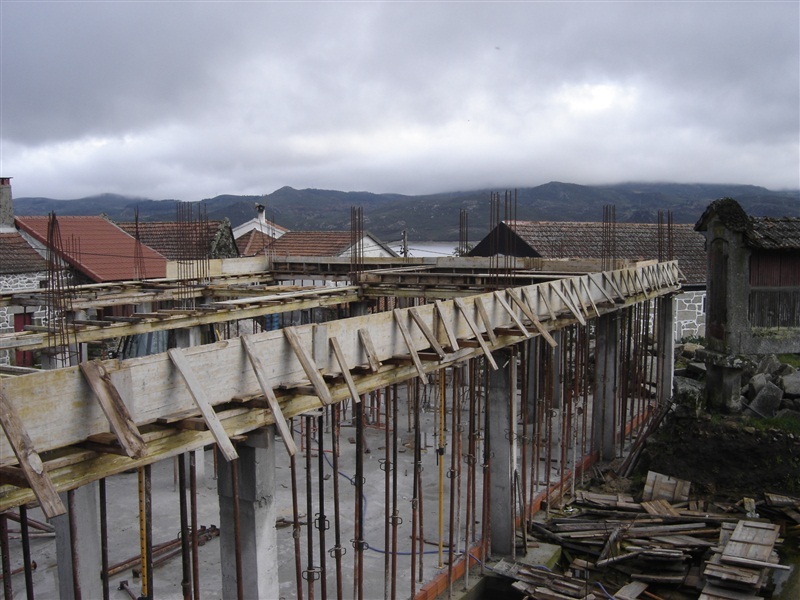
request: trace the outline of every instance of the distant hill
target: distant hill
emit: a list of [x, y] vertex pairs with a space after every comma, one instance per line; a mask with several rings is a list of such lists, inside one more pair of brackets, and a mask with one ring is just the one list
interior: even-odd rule
[[[458, 240], [460, 208], [467, 209], [469, 216], [469, 239], [477, 241], [487, 233], [492, 218], [490, 214], [490, 195], [500, 191], [499, 219], [567, 221], [602, 221], [604, 205], [614, 205], [617, 222], [657, 222], [659, 210], [671, 210], [675, 223], [695, 223], [711, 201], [723, 197], [734, 197], [748, 213], [759, 216], [785, 216], [800, 217], [800, 191], [772, 191], [758, 186], [660, 183], [626, 183], [602, 186], [587, 186], [557, 182], [551, 182], [540, 186], [511, 191], [509, 203], [504, 200], [506, 190], [482, 190], [414, 196], [328, 190], [281, 188], [266, 196], [222, 195], [202, 200], [197, 206], [195, 214], [204, 206], [209, 219], [229, 218], [234, 226], [255, 217], [255, 203], [266, 204], [268, 217], [290, 230], [349, 230], [351, 206], [363, 207], [366, 228], [383, 239], [396, 241], [406, 229], [411, 240]], [[99, 196], [70, 200], [56, 200], [45, 198], [19, 198], [14, 200], [15, 213], [21, 215], [43, 215], [53, 211], [58, 215], [105, 215], [116, 221], [132, 221], [138, 207], [140, 221], [176, 220], [177, 200], [154, 200], [104, 194]]]

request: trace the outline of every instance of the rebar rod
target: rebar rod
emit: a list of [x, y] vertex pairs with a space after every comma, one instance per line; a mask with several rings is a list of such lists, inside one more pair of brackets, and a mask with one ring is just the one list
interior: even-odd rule
[[[292, 502], [292, 510], [293, 518], [292, 533], [294, 544], [296, 586], [297, 596], [298, 600], [303, 600], [303, 585], [301, 557], [300, 531], [301, 527], [299, 519], [298, 496], [296, 468], [296, 455], [292, 454], [290, 457], [290, 467]], [[290, 430], [292, 434], [294, 438], [294, 419], [290, 419]]]
[[[451, 409], [451, 444], [450, 453], [451, 457], [450, 468], [448, 475], [450, 482], [449, 486], [450, 490], [449, 503], [450, 501], [449, 520], [448, 561], [448, 584], [449, 592], [448, 597], [452, 599], [453, 587], [453, 574], [455, 523], [455, 510], [456, 506], [455, 495], [456, 490], [455, 481], [456, 465], [458, 456], [456, 438], [458, 434], [458, 428], [456, 420], [458, 415], [457, 404], [457, 384], [456, 367], [451, 370], [452, 375], [451, 382], [453, 393]], [[447, 412], [443, 410], [443, 418]], [[442, 456], [442, 463], [445, 457]]]
[[13, 590], [11, 580], [12, 573], [10, 561], [10, 555], [8, 529], [8, 519], [6, 513], [4, 512], [0, 514], [0, 549], [2, 556], [2, 567], [4, 595], [5, 600], [13, 600]]
[[178, 456], [178, 482], [180, 525], [181, 553], [182, 557], [182, 572], [181, 587], [184, 600], [191, 600], [192, 596], [191, 567], [191, 543], [189, 529], [188, 509], [186, 497], [186, 487], [187, 483], [186, 468], [186, 463], [187, 457], [185, 453]]
[[446, 391], [446, 368], [438, 372], [439, 391], [438, 398], [438, 439], [437, 456], [438, 478], [438, 559], [437, 569], [443, 568], [444, 503], [445, 455], [445, 449]]
[[313, 513], [312, 498], [312, 467], [311, 454], [312, 442], [311, 438], [312, 432], [311, 416], [305, 416], [305, 423], [306, 482], [305, 490], [306, 500], [306, 510], [307, 564], [305, 572], [305, 576], [308, 587], [308, 596], [309, 600], [314, 600], [315, 594], [315, 587], [314, 583], [316, 573], [314, 563], [314, 548], [312, 518]]
[[[409, 387], [409, 392], [411, 396], [409, 399], [409, 406], [411, 406], [413, 398], [414, 429], [413, 427], [414, 443], [413, 490], [412, 495], [412, 535], [411, 558], [411, 590], [410, 597], [414, 599], [416, 590], [417, 551], [418, 533], [419, 497], [421, 492], [420, 488], [421, 450], [420, 446], [421, 442], [419, 415], [419, 400], [416, 387]], [[420, 551], [422, 550], [423, 541], [419, 539]]]
[[344, 550], [341, 544], [340, 514], [339, 503], [339, 430], [341, 414], [341, 404], [336, 404], [331, 407], [332, 412], [331, 421], [332, 419], [331, 432], [333, 473], [334, 531], [335, 545], [331, 552], [335, 562], [336, 586], [336, 594], [337, 600], [342, 600], [343, 596], [342, 561], [342, 557]]
[[396, 600], [397, 556], [397, 546], [398, 528], [400, 521], [397, 502], [398, 498], [398, 384], [392, 384], [392, 417], [391, 422], [386, 425], [391, 426], [392, 434], [392, 514], [391, 551], [391, 591], [390, 596], [391, 600]]
[[387, 551], [384, 552], [384, 598], [387, 600], [390, 596], [390, 576], [391, 558], [389, 550], [391, 533], [391, 506], [390, 501], [391, 495], [391, 479], [393, 468], [393, 463], [390, 456], [391, 449], [390, 428], [390, 418], [389, 414], [390, 406], [390, 395], [387, 389], [384, 405], [386, 426], [384, 432], [384, 457], [382, 466], [384, 471], [384, 547]]
[[[23, 504], [19, 507], [20, 514], [21, 536], [23, 555], [23, 566], [25, 578], [26, 590], [26, 596], [27, 600], [33, 600], [34, 596], [32, 573], [35, 563], [31, 560], [29, 528], [27, 514], [27, 506]], [[100, 484], [104, 483], [103, 479]]]
[[199, 569], [199, 550], [198, 527], [197, 486], [196, 452], [189, 452], [189, 462], [190, 468], [189, 472], [190, 484], [190, 520], [192, 533], [191, 538], [192, 562], [192, 590], [194, 600], [200, 600]]
[[[103, 600], [109, 600], [110, 596], [108, 568], [109, 570], [108, 533], [107, 506], [107, 498], [106, 481], [104, 477], [99, 482], [100, 524], [101, 552], [101, 580]], [[20, 506], [20, 517], [24, 514]], [[27, 521], [27, 518], [23, 520]]]
[[354, 554], [356, 567], [355, 572], [355, 595], [357, 600], [363, 600], [363, 586], [364, 516], [363, 512], [364, 476], [363, 469], [364, 439], [364, 420], [363, 407], [365, 403], [366, 397], [362, 395], [362, 401], [354, 406], [354, 413], [356, 417], [356, 467], [355, 482], [356, 510]]
[[75, 512], [76, 509], [74, 497], [75, 491], [70, 489], [67, 493], [68, 503], [68, 514], [70, 541], [71, 572], [73, 580], [73, 596], [75, 600], [81, 600], [82, 596], [81, 587], [81, 583], [79, 575], [80, 571], [80, 561], [78, 549], [77, 532], [77, 518]]
[[325, 513], [324, 464], [324, 439], [323, 432], [324, 418], [321, 412], [317, 419], [317, 431], [316, 433], [318, 445], [318, 477], [319, 511], [317, 521], [317, 527], [319, 531], [319, 550], [320, 590], [321, 598], [327, 598], [326, 540], [325, 536], [325, 532], [328, 526], [328, 521]]

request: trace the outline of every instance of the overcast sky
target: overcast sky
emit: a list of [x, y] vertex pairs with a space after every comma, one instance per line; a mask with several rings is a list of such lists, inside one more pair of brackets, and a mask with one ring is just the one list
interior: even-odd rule
[[781, 2], [165, 2], [0, 0], [0, 175], [13, 177], [14, 196], [79, 197], [107, 192], [161, 199], [196, 200], [221, 194], [263, 194], [284, 186], [414, 194], [483, 188], [532, 186], [554, 180], [584, 184], [647, 181], [739, 183], [800, 189], [800, 2]]

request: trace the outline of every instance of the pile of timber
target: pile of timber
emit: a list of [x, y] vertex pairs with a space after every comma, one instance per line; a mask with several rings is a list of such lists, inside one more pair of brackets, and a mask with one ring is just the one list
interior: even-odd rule
[[702, 600], [744, 600], [759, 599], [770, 581], [770, 571], [783, 568], [774, 549], [779, 540], [780, 526], [759, 517], [766, 515], [791, 524], [788, 529], [800, 530], [800, 500], [768, 493], [762, 503], [746, 498], [737, 503], [709, 502], [689, 499], [690, 483], [651, 472], [640, 503], [628, 494], [606, 494], [578, 491], [570, 504], [570, 516], [550, 518], [546, 523], [529, 522], [529, 527], [533, 535], [544, 541], [560, 545], [571, 559], [568, 580], [558, 579], [553, 573], [528, 575], [529, 569], [519, 568], [519, 589], [532, 598], [588, 598], [590, 588], [599, 597], [597, 581], [619, 599], [631, 600], [653, 596], [660, 586], [678, 589]]

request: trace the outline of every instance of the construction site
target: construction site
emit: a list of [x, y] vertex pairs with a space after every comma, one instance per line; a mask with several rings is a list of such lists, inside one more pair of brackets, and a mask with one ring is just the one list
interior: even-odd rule
[[[323, 259], [299, 256], [216, 259], [189, 257], [168, 263], [166, 278], [78, 286], [59, 277], [58, 241], [53, 237], [52, 283], [47, 289], [0, 293], [0, 307], [46, 307], [47, 322], [0, 336], [0, 351], [35, 353], [37, 366], [0, 366], [0, 540], [5, 598], [373, 598], [506, 597], [507, 592], [481, 590], [482, 576], [500, 559], [547, 570], [544, 546], [530, 538], [534, 522], [577, 495], [597, 463], [615, 461], [618, 474], [630, 476], [645, 438], [672, 406], [676, 314], [674, 299], [686, 277], [672, 256], [669, 225], [660, 230], [663, 256], [635, 262], [614, 255], [614, 221], [607, 214], [604, 246], [593, 260], [509, 257], [369, 258], [362, 249], [363, 215], [354, 209], [351, 256]], [[580, 592], [561, 596], [526, 593], [531, 598], [602, 598], [616, 591], [594, 586], [576, 562], [573, 570]]]

